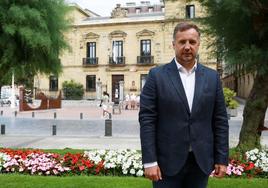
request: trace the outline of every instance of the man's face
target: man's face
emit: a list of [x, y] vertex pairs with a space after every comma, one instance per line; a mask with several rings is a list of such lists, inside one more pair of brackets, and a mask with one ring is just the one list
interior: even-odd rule
[[196, 56], [197, 56], [198, 51], [200, 43], [200, 38], [197, 31], [195, 29], [191, 28], [191, 29], [180, 32], [180, 31], [177, 32], [175, 40], [173, 42], [173, 47], [175, 51], [176, 58], [179, 63], [186, 66], [193, 65], [194, 65]]

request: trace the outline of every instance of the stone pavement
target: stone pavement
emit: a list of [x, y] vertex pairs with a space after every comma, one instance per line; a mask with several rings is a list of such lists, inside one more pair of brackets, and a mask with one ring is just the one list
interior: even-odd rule
[[[2, 117], [0, 114], [0, 125], [5, 124], [5, 135], [0, 135], [0, 147], [25, 148], [56, 149], [70, 148], [83, 149], [140, 149], [139, 131], [138, 114], [138, 110], [122, 110], [121, 114], [117, 113], [112, 115], [112, 136], [105, 136], [105, 120], [102, 116], [102, 109], [98, 106], [99, 102], [81, 101], [71, 101], [67, 102], [63, 102], [63, 108], [59, 109], [45, 110], [34, 111], [34, 118], [32, 112], [33, 111], [19, 112], [18, 108], [12, 109], [6, 106], [0, 107], [0, 111], [3, 111]], [[52, 126], [57, 125], [57, 132], [56, 136], [52, 136]], [[56, 119], [54, 119], [54, 115], [56, 112]], [[81, 112], [83, 116], [81, 120]]]
[[[16, 109], [12, 109], [9, 107], [0, 107], [0, 111], [3, 111], [3, 116], [0, 115], [0, 124], [5, 126], [5, 135], [0, 135], [0, 147], [27, 148], [54, 149], [72, 148], [81, 149], [140, 149], [139, 131], [138, 114], [138, 110], [122, 110], [121, 114], [116, 114], [112, 115], [112, 137], [105, 136], [105, 119], [101, 118], [102, 113], [102, 109], [98, 107], [98, 102], [80, 101], [63, 102], [63, 108], [59, 109], [36, 111], [34, 113], [34, 117], [32, 117], [32, 111], [24, 112], [20, 112]], [[242, 102], [238, 109], [238, 117], [231, 117], [229, 122], [230, 126], [230, 133], [229, 135], [231, 148], [238, 143], [238, 138], [242, 123], [242, 114], [244, 106]], [[268, 146], [268, 131], [264, 131], [261, 142], [264, 145]], [[56, 124], [56, 135], [52, 136], [53, 129], [51, 127]], [[266, 115], [266, 126], [268, 126], [268, 115]], [[80, 113], [83, 113], [83, 118], [80, 120]], [[56, 113], [56, 119], [54, 119], [54, 113]], [[17, 111], [17, 114], [15, 118], [15, 111]]]

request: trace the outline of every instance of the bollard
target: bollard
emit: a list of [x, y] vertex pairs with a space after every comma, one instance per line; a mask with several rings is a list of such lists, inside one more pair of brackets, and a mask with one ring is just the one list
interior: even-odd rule
[[109, 119], [106, 119], [105, 122], [105, 136], [112, 136], [112, 124], [111, 113], [109, 113]]
[[83, 113], [80, 113], [80, 119], [83, 119]]
[[55, 111], [54, 113], [54, 119], [58, 118], [57, 117], [57, 115]]
[[2, 117], [3, 115], [3, 111], [2, 110], [0, 114], [1, 114]]
[[14, 114], [15, 118], [17, 115], [17, 111], [15, 111]]
[[32, 118], [36, 117], [35, 116], [35, 113], [33, 111], [32, 113]]
[[56, 125], [52, 125], [52, 135], [55, 136], [56, 134]]
[[3, 123], [1, 126], [1, 135], [5, 135], [5, 125]]

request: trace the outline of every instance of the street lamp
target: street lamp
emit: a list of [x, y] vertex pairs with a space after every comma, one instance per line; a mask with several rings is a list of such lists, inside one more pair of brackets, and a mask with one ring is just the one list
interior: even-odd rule
[[11, 96], [11, 100], [10, 98], [11, 102], [11, 106], [9, 107], [14, 108], [15, 108], [15, 91], [14, 76], [14, 69], [12, 72], [12, 83]]

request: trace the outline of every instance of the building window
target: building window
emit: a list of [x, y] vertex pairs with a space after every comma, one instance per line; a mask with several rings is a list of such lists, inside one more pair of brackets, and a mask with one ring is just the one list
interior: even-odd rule
[[189, 19], [194, 18], [195, 18], [195, 6], [193, 5], [186, 5], [186, 18], [191, 18]]
[[140, 77], [140, 89], [142, 92], [142, 89], [144, 86], [146, 82], [147, 76], [147, 74], [141, 74]]
[[140, 13], [141, 11], [141, 9], [140, 8], [136, 8], [136, 13]]
[[96, 75], [87, 75], [86, 78], [86, 91], [96, 91]]
[[113, 53], [112, 51], [113, 55], [112, 53], [113, 62], [116, 64], [122, 64], [123, 62], [123, 41], [113, 41]]
[[96, 42], [87, 42], [87, 58], [95, 58], [96, 56]]
[[138, 56], [137, 63], [140, 64], [152, 64], [153, 62], [153, 56], [151, 56], [151, 40], [147, 40], [149, 39], [145, 40], [141, 40], [140, 43], [140, 56]]
[[58, 91], [58, 77], [54, 76], [50, 76], [49, 79], [49, 91]]
[[141, 45], [140, 48], [140, 55], [143, 56], [150, 56], [151, 54], [151, 40], [141, 40], [140, 45]]
[[87, 56], [84, 61], [85, 61], [84, 64], [97, 64], [96, 51], [96, 42], [87, 42]]
[[149, 13], [153, 12], [153, 7], [149, 7], [148, 11]]

